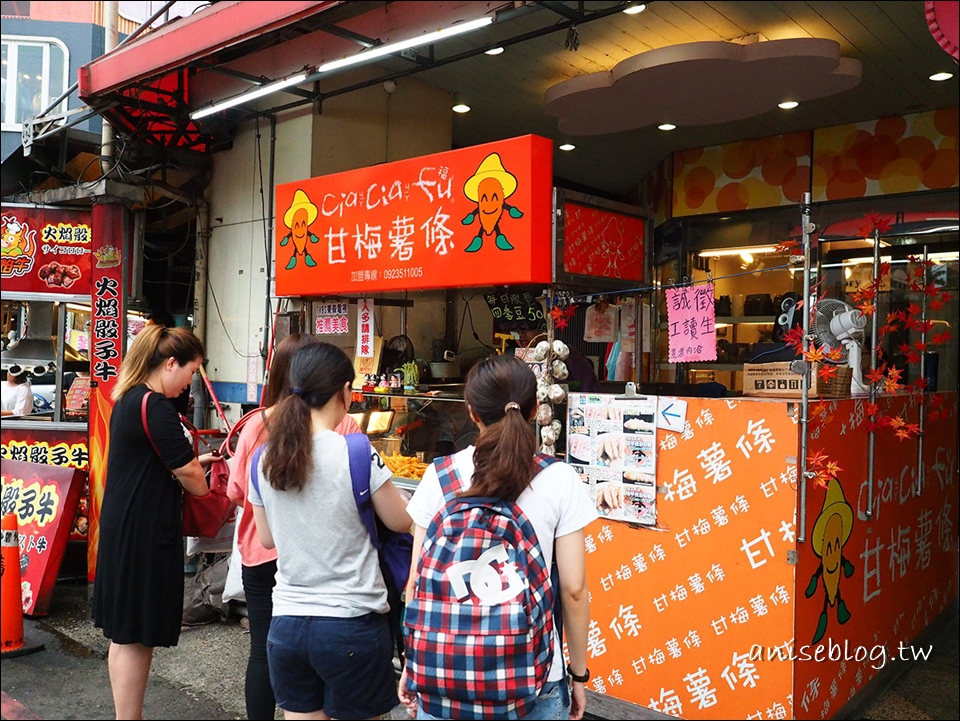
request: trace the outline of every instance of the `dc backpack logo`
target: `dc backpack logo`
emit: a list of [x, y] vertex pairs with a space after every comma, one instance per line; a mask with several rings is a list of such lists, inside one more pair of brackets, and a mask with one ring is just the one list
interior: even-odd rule
[[464, 602], [472, 595], [476, 597], [481, 605], [498, 605], [507, 603], [523, 593], [526, 588], [526, 584], [519, 574], [515, 564], [509, 563], [510, 555], [505, 544], [488, 549], [478, 559], [455, 563], [447, 569], [446, 574], [457, 600]]

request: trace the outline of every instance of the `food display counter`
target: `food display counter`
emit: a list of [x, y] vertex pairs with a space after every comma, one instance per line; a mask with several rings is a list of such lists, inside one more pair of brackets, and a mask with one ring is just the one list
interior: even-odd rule
[[[537, 423], [553, 433], [544, 449], [563, 449], [552, 421], [563, 417], [561, 396], [546, 397], [555, 364], [563, 362], [553, 349], [553, 332], [545, 314], [560, 307], [557, 294], [631, 287], [645, 277], [649, 217], [635, 208], [552, 187], [553, 143], [536, 135], [524, 137], [288, 183], [276, 187], [275, 290], [278, 297], [295, 299], [309, 309], [309, 331], [355, 356], [354, 417], [400, 472], [422, 473], [422, 464], [469, 445], [477, 434], [464, 405], [462, 380], [471, 365], [484, 356], [505, 351], [505, 343], [523, 331], [545, 331], [549, 350], [531, 364], [544, 386]], [[464, 288], [481, 297], [489, 310], [477, 327]], [[411, 366], [420, 366], [421, 381], [409, 379]], [[387, 427], [382, 427], [385, 412], [392, 414]]]

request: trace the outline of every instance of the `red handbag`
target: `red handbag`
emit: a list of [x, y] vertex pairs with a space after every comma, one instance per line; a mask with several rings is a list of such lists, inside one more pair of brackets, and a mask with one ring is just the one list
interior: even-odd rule
[[[229, 449], [229, 435], [221, 447], [221, 458], [213, 462], [207, 472], [208, 481], [210, 492], [203, 496], [196, 496], [184, 490], [182, 496], [183, 535], [210, 538], [216, 537], [222, 527], [234, 512], [236, 506], [227, 496], [227, 481], [229, 473], [229, 466], [222, 454]], [[158, 456], [160, 455], [149, 432], [147, 421], [147, 403], [151, 392], [147, 392], [143, 397], [141, 413], [143, 427], [150, 442]], [[238, 421], [234, 428], [240, 425]]]

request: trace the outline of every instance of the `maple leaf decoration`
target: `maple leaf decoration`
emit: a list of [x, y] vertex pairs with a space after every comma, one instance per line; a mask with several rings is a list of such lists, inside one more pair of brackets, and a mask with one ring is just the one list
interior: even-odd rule
[[887, 419], [887, 425], [894, 429], [899, 429], [903, 428], [907, 425], [905, 420], [898, 416], [894, 416]]
[[883, 392], [889, 394], [893, 394], [902, 387], [897, 380], [888, 376], [884, 379], [883, 384]]
[[882, 234], [888, 232], [892, 225], [892, 216], [881, 216], [878, 212], [869, 213], [865, 216], [863, 224], [860, 229], [862, 237], [870, 236], [875, 231]]
[[878, 404], [867, 401], [865, 405], [866, 414], [872, 417], [878, 415], [879, 411], [879, 407]]
[[817, 405], [812, 409], [813, 416], [825, 416], [828, 411], [828, 407], [825, 401], [821, 398]]
[[845, 350], [842, 348], [831, 348], [826, 354], [826, 359], [832, 362], [837, 363], [842, 363], [845, 359]]
[[825, 354], [821, 348], [812, 348], [803, 354], [805, 359], [810, 363], [814, 363], [821, 362], [825, 360]]
[[871, 384], [881, 383], [885, 379], [886, 364], [883, 364], [875, 369], [868, 372], [865, 376]]
[[557, 306], [554, 306], [548, 313], [555, 322], [561, 320], [564, 316], [564, 310]]
[[800, 247], [799, 241], [792, 239], [790, 240], [782, 241], [775, 246], [774, 252], [778, 254], [783, 254], [798, 248]]
[[904, 439], [905, 440], [910, 438], [910, 432], [903, 428], [895, 430], [895, 435], [902, 443]]
[[952, 337], [952, 331], [947, 330], [936, 333], [931, 340], [932, 344], [937, 345], [946, 344]]
[[824, 363], [820, 365], [817, 372], [818, 377], [824, 381], [828, 381], [836, 375], [838, 371], [838, 366]]
[[578, 306], [576, 305], [569, 305], [564, 311], [564, 317], [568, 319], [573, 317]]
[[794, 349], [795, 351], [800, 352], [803, 346], [803, 329], [799, 326], [795, 326], [784, 334], [783, 339], [786, 345]]
[[880, 429], [883, 425], [882, 420], [874, 420], [872, 417], [864, 423], [865, 430], [869, 433], [874, 433]]
[[844, 469], [839, 467], [837, 463], [833, 461], [828, 461], [825, 466], [824, 473], [831, 477], [837, 477], [838, 473]]
[[828, 456], [821, 450], [819, 451], [815, 451], [808, 455], [807, 459], [808, 463], [811, 468], [819, 468], [824, 466], [828, 460]]
[[860, 310], [862, 314], [867, 317], [873, 316], [876, 312], [876, 305], [872, 302], [868, 301], [864, 301], [857, 306]]
[[555, 328], [559, 330], [565, 329], [568, 327], [569, 321], [566, 317], [562, 317], [555, 321]]

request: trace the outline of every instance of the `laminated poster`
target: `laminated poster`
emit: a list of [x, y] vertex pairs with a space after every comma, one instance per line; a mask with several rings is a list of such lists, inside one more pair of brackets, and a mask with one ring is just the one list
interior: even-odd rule
[[567, 440], [567, 460], [577, 471], [588, 487], [599, 514], [605, 518], [648, 526], [656, 525], [656, 398], [639, 396], [632, 398], [610, 394], [586, 394], [572, 393], [568, 395]]

